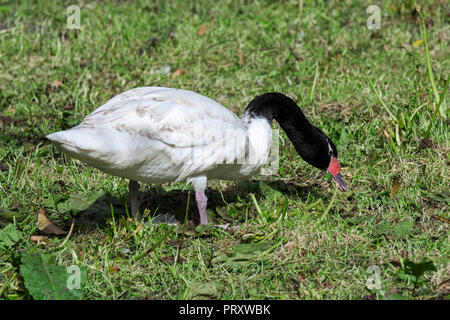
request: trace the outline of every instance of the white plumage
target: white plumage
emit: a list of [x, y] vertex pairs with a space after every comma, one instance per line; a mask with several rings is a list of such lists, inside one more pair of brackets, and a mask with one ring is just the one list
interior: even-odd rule
[[[193, 183], [201, 217], [201, 223], [206, 223], [206, 198], [204, 194], [207, 179], [242, 179], [256, 173], [267, 160], [270, 151], [271, 131], [270, 123], [264, 119], [240, 119], [232, 112], [215, 101], [190, 91], [158, 87], [143, 87], [130, 90], [116, 96], [87, 116], [81, 124], [71, 129], [54, 133], [46, 137], [72, 157], [79, 159], [109, 174], [147, 183], [159, 183], [173, 181], [187, 181]], [[130, 184], [130, 194], [132, 199], [132, 212], [136, 210], [136, 205], [133, 201], [137, 190], [131, 190], [132, 184]]]

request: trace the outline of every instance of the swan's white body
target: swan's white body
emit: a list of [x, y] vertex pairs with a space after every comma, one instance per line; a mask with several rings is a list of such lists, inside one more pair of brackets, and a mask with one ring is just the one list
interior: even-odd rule
[[246, 123], [225, 107], [213, 100], [193, 92], [185, 90], [157, 87], [143, 87], [130, 90], [116, 96], [87, 116], [81, 124], [71, 129], [54, 133], [46, 136], [72, 157], [79, 159], [109, 174], [147, 183], [157, 183], [175, 181], [191, 180], [196, 177], [233, 180], [246, 178], [256, 173], [267, 160], [270, 149], [271, 127], [265, 120], [253, 121]]
[[271, 127], [266, 119], [240, 119], [232, 112], [213, 100], [190, 91], [158, 87], [143, 87], [130, 90], [116, 96], [87, 116], [81, 124], [71, 129], [50, 134], [46, 137], [72, 157], [79, 159], [109, 174], [130, 179], [131, 213], [135, 214], [137, 210], [137, 193], [139, 186], [136, 182], [157, 183], [186, 180], [194, 185], [202, 225], [207, 223], [206, 210], [207, 199], [204, 193], [207, 179], [217, 179], [236, 180], [246, 178], [256, 173], [267, 162], [271, 143]]

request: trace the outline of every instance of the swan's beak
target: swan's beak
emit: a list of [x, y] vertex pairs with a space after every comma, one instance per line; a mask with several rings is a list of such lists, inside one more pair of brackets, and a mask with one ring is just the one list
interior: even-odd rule
[[337, 184], [340, 190], [345, 191], [347, 191], [347, 187], [344, 182], [340, 174], [339, 174], [341, 167], [335, 157], [331, 157], [330, 163], [328, 168], [327, 171], [328, 172], [332, 174], [333, 178], [333, 179]]

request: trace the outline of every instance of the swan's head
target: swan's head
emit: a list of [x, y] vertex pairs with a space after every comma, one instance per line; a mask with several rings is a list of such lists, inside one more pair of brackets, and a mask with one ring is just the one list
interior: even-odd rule
[[332, 175], [340, 190], [347, 191], [347, 188], [340, 174], [341, 167], [338, 161], [338, 153], [336, 147], [329, 137], [328, 137], [319, 129], [313, 126], [312, 133], [306, 137], [302, 137], [300, 144], [292, 141], [298, 152], [303, 159], [311, 165]]
[[243, 121], [246, 126], [254, 119], [264, 118], [269, 125], [273, 119], [277, 120], [280, 125], [287, 135], [302, 158], [311, 165], [332, 174], [334, 180], [342, 191], [346, 191], [347, 188], [340, 175], [340, 166], [337, 159], [338, 155], [337, 150], [333, 142], [318, 128], [312, 125], [305, 116], [297, 104], [290, 98], [280, 93], [273, 92], [271, 93], [266, 93], [255, 98], [250, 102], [245, 111], [243, 117]]

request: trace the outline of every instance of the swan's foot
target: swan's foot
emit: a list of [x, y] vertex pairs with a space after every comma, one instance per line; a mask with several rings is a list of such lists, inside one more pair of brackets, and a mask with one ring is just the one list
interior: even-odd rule
[[130, 207], [131, 205], [131, 217], [138, 217], [139, 219], [138, 208], [138, 203], [137, 201], [139, 189], [140, 187], [138, 182], [133, 180], [130, 180], [129, 185]]
[[225, 230], [227, 230], [229, 228], [230, 224], [231, 223], [226, 223], [228, 224], [220, 225], [213, 225], [216, 227], [221, 228]]
[[200, 225], [204, 225], [208, 224], [208, 221], [206, 213], [207, 201], [208, 200], [204, 192], [195, 192], [195, 196], [199, 212], [200, 218]]

